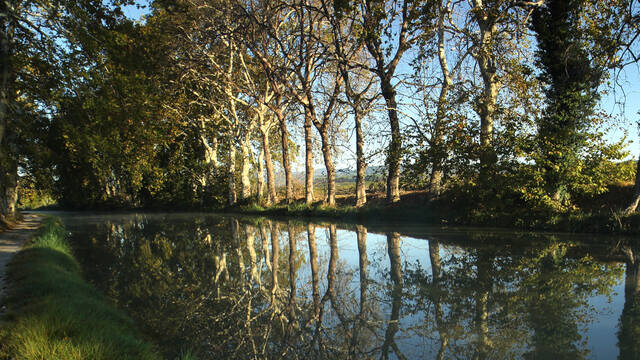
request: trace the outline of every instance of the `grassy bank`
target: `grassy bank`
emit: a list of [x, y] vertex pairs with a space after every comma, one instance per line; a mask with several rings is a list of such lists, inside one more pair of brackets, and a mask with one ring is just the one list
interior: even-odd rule
[[593, 206], [566, 212], [544, 212], [518, 206], [504, 207], [490, 206], [480, 203], [464, 203], [447, 198], [431, 203], [425, 200], [427, 195], [415, 192], [403, 195], [399, 203], [388, 205], [379, 198], [359, 208], [348, 205], [352, 199], [338, 199], [338, 206], [329, 206], [319, 203], [308, 205], [301, 203], [286, 205], [280, 204], [266, 207], [254, 203], [234, 206], [225, 210], [228, 212], [269, 216], [283, 216], [319, 218], [367, 223], [368, 222], [383, 222], [403, 224], [418, 223], [436, 225], [454, 225], [510, 228], [528, 230], [538, 230], [581, 233], [605, 233], [640, 234], [640, 213], [625, 215], [613, 205], [609, 206]]
[[116, 309], [92, 286], [83, 280], [79, 264], [74, 258], [64, 229], [58, 219], [48, 218], [32, 242], [14, 257], [8, 268], [8, 294], [2, 301], [8, 312], [3, 316], [0, 334], [0, 358], [7, 359], [160, 359], [160, 357], [149, 343], [142, 340], [131, 319]]

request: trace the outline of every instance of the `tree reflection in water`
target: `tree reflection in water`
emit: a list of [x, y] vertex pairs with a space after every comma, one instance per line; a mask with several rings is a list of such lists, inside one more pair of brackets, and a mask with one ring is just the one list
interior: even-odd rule
[[623, 309], [621, 315], [618, 334], [618, 343], [620, 350], [620, 354], [619, 359], [626, 360], [637, 360], [640, 355], [640, 248], [639, 244], [632, 244], [636, 246], [625, 246], [623, 250], [625, 257], [626, 268], [625, 275], [625, 287], [624, 294], [625, 300]]
[[[120, 217], [68, 227], [88, 278], [133, 316], [170, 359], [189, 349], [202, 358], [343, 358], [360, 359], [415, 358], [440, 359], [456, 358], [499, 359], [504, 358], [561, 359], [589, 357], [584, 329], [597, 314], [588, 301], [594, 294], [608, 295], [622, 278], [623, 265], [612, 261], [599, 262], [575, 244], [548, 236], [526, 239], [527, 246], [505, 246], [505, 237], [470, 234], [463, 242], [436, 234], [426, 240], [412, 240], [410, 248], [400, 233], [374, 234], [361, 225], [347, 227], [349, 231], [339, 230], [337, 225], [263, 219], [207, 216], [181, 217], [157, 215]], [[624, 245], [609, 256], [621, 259], [626, 267], [625, 303], [617, 333], [621, 359], [636, 359], [640, 346], [640, 320], [639, 249]]]

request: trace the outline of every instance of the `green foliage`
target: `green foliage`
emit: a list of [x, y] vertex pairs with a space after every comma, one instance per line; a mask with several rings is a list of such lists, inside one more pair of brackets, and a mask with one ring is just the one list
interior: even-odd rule
[[540, 78], [546, 85], [546, 108], [542, 116], [537, 119], [537, 151], [533, 156], [539, 171], [538, 180], [543, 180], [546, 194], [541, 197], [537, 195], [541, 202], [551, 206], [562, 207], [570, 206], [570, 197], [572, 192], [579, 191], [590, 193], [604, 192], [604, 181], [600, 175], [606, 171], [593, 162], [605, 160], [617, 160], [621, 158], [622, 144], [616, 144], [608, 146], [601, 141], [602, 134], [593, 130], [601, 120], [593, 112], [599, 97], [597, 90], [603, 75], [602, 67], [588, 50], [589, 42], [584, 40], [582, 18], [586, 2], [580, 0], [564, 1], [549, 1], [534, 11], [532, 23], [538, 42], [537, 63], [541, 71]]
[[58, 202], [56, 200], [49, 191], [42, 189], [38, 189], [32, 184], [22, 184], [19, 188], [18, 200], [18, 204], [19, 208], [26, 209], [35, 209], [43, 207], [48, 207], [56, 204]]
[[80, 267], [74, 257], [64, 229], [58, 219], [49, 218], [29, 245], [13, 259], [9, 266], [10, 291], [4, 301], [8, 309], [0, 336], [2, 340], [0, 351], [3, 357], [25, 359], [58, 359], [62, 360], [99, 359], [160, 359], [152, 347], [141, 339], [131, 319], [112, 307], [94, 288], [82, 279]]

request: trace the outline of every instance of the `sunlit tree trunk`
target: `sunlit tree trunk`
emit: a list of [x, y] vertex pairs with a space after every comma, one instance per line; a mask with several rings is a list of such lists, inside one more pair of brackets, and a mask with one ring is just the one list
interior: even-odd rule
[[331, 146], [328, 134], [328, 130], [324, 124], [321, 128], [320, 132], [322, 147], [322, 151], [326, 170], [327, 174], [327, 198], [326, 200], [328, 205], [333, 206], [335, 205], [335, 165], [334, 167], [331, 151]]
[[496, 15], [493, 10], [481, 0], [473, 0], [475, 20], [480, 30], [478, 49], [474, 54], [483, 82], [482, 94], [479, 100], [478, 109], [478, 113], [481, 123], [480, 145], [481, 147], [480, 162], [481, 180], [486, 182], [488, 175], [497, 159], [493, 148], [494, 124], [498, 92], [500, 85], [498, 74], [496, 54], [494, 54], [496, 27]]
[[626, 208], [625, 212], [627, 215], [632, 213], [636, 211], [640, 202], [640, 157], [637, 163], [637, 165], [635, 182], [633, 198], [630, 205]]
[[356, 206], [359, 207], [364, 206], [367, 200], [366, 195], [366, 170], [367, 164], [364, 155], [364, 137], [362, 127], [362, 114], [357, 110], [354, 114], [355, 127], [356, 133]]
[[434, 127], [434, 131], [431, 144], [433, 156], [432, 167], [429, 186], [429, 198], [432, 200], [438, 198], [440, 194], [442, 178], [443, 174], [442, 169], [443, 162], [446, 155], [444, 147], [444, 129], [447, 113], [447, 96], [452, 83], [452, 79], [449, 70], [447, 59], [445, 44], [445, 18], [448, 12], [449, 1], [447, 3], [440, 6], [437, 25], [438, 37], [438, 56], [442, 77], [441, 87], [437, 107]]
[[257, 194], [258, 200], [262, 203], [265, 199], [265, 186], [264, 175], [265, 171], [264, 164], [264, 154], [265, 156], [264, 145], [260, 149], [258, 157], [258, 163], [257, 186]]
[[228, 191], [228, 201], [229, 205], [234, 205], [237, 200], [236, 188], [235, 183], [235, 164], [236, 152], [234, 140], [230, 139], [228, 159], [228, 169], [227, 173]]
[[400, 127], [397, 109], [398, 105], [396, 99], [396, 92], [391, 83], [391, 77], [387, 75], [381, 77], [382, 93], [387, 105], [391, 134], [391, 140], [389, 146], [387, 161], [388, 166], [387, 189], [387, 202], [392, 203], [400, 201], [399, 183], [402, 146], [402, 139], [400, 131]]
[[[394, 203], [400, 201], [399, 183], [402, 152], [402, 137], [398, 112], [398, 106], [395, 89], [392, 82], [397, 66], [406, 50], [410, 48], [410, 37], [414, 32], [410, 30], [411, 25], [411, 17], [418, 2], [406, 1], [393, 3], [402, 7], [394, 9], [397, 19], [385, 19], [387, 26], [384, 30], [397, 33], [397, 39], [383, 42], [382, 37], [379, 31], [383, 17], [379, 15], [381, 11], [386, 11], [384, 2], [370, 1], [364, 1], [363, 25], [366, 31], [370, 31], [365, 38], [366, 47], [375, 62], [374, 71], [380, 82], [381, 92], [386, 104], [388, 116], [391, 139], [388, 147], [387, 156], [388, 175], [387, 180], [387, 203]], [[391, 31], [392, 22], [395, 28]]]
[[251, 184], [250, 179], [251, 157], [251, 151], [250, 132], [251, 131], [247, 130], [241, 143], [242, 158], [241, 167], [241, 196], [243, 200], [245, 200], [251, 197]]
[[11, 219], [16, 218], [16, 209], [18, 197], [18, 180], [17, 169], [14, 164], [9, 166], [14, 168], [3, 174], [0, 172], [0, 190], [2, 191], [1, 195], [0, 204], [1, 204], [0, 213], [3, 217]]
[[[201, 133], [200, 137], [201, 143], [204, 149], [204, 160], [205, 164], [210, 164], [215, 167], [219, 166], [218, 165], [218, 157], [217, 153], [218, 149], [218, 141], [217, 137], [213, 137], [211, 144], [205, 135]], [[204, 131], [204, 122], [200, 128]]]
[[280, 95], [276, 93], [275, 103], [276, 101], [276, 115], [278, 119], [281, 138], [282, 162], [285, 175], [286, 199], [287, 204], [293, 202], [293, 185], [289, 145], [289, 135], [286, 118], [281, 108], [282, 104]]
[[307, 109], [305, 109], [304, 135], [305, 141], [305, 202], [309, 205], [313, 203], [314, 199], [314, 176], [313, 159], [312, 136], [311, 129], [312, 131], [312, 124], [311, 115]]
[[[218, 167], [218, 160], [217, 156], [218, 146], [218, 142], [217, 137], [213, 137], [211, 144], [205, 135], [202, 132], [200, 135], [200, 141], [203, 147], [204, 151], [204, 160], [205, 170], [200, 179], [200, 183], [203, 189], [208, 185], [208, 182], [216, 168]], [[205, 124], [203, 120], [200, 125], [200, 131], [203, 132], [205, 128]]]
[[357, 26], [354, 18], [341, 16], [335, 12], [335, 2], [324, 0], [321, 8], [326, 12], [325, 16], [330, 22], [333, 33], [334, 55], [337, 59], [339, 74], [344, 85], [344, 92], [353, 113], [355, 126], [356, 140], [356, 207], [363, 206], [366, 202], [366, 185], [365, 181], [366, 169], [366, 164], [364, 156], [364, 136], [362, 126], [363, 117], [366, 112], [365, 105], [365, 98], [373, 82], [371, 76], [362, 76], [362, 72], [352, 72], [351, 66], [364, 60], [365, 55], [363, 51], [364, 43], [355, 36]]
[[275, 176], [270, 148], [270, 135], [269, 137], [270, 126], [262, 125], [260, 130], [262, 137], [262, 147], [264, 151], [264, 158], [267, 174], [267, 186], [268, 190], [267, 205], [277, 202], [277, 198], [275, 184]]

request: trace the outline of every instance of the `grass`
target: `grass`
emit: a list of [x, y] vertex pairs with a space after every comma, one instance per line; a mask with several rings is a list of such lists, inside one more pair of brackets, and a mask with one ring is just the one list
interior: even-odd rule
[[62, 360], [91, 359], [160, 359], [160, 355], [156, 352], [151, 344], [143, 340], [131, 319], [113, 306], [92, 286], [83, 280], [79, 264], [73, 256], [70, 245], [66, 239], [66, 233], [59, 220], [48, 217], [34, 239], [13, 258], [8, 268], [9, 288], [7, 296], [2, 300], [8, 311], [3, 317], [0, 332], [0, 359], [58, 359]]

